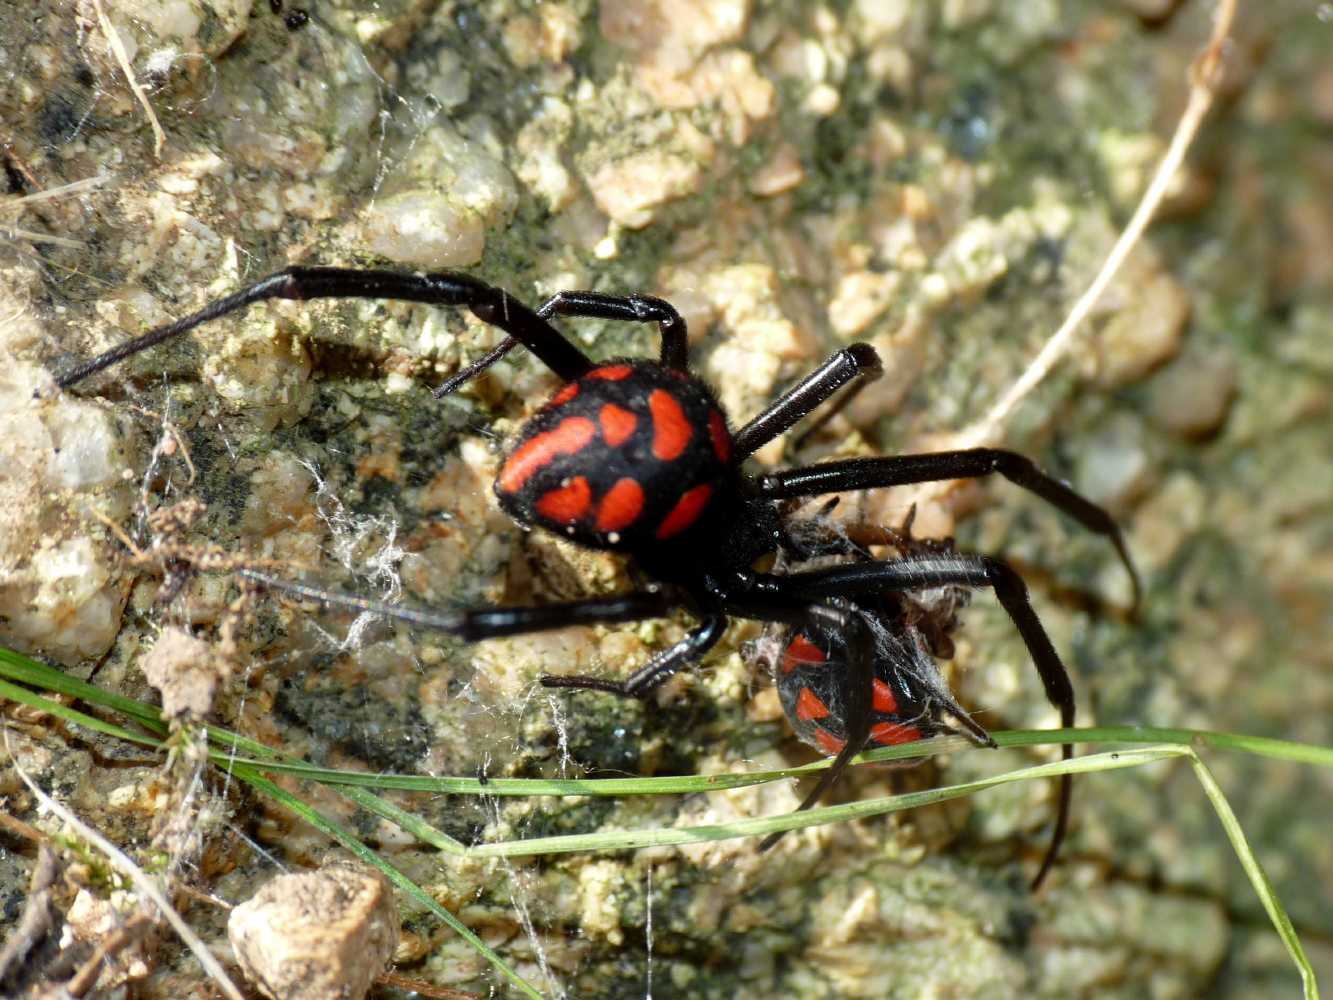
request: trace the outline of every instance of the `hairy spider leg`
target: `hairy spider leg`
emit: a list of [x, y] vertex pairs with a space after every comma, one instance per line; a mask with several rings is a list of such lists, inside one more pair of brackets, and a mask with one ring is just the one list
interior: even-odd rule
[[434, 305], [467, 307], [484, 322], [494, 325], [527, 347], [562, 380], [571, 382], [591, 370], [595, 364], [537, 313], [504, 291], [458, 271], [412, 274], [381, 270], [363, 270], [333, 267], [290, 267], [211, 303], [195, 313], [145, 333], [80, 364], [56, 378], [58, 387], [65, 389], [118, 362], [212, 320], [266, 299], [358, 298], [414, 301]]
[[793, 447], [798, 451], [816, 434], [854, 401], [870, 383], [866, 381], [859, 381], [849, 385], [830, 405], [813, 420], [793, 439]]
[[[1018, 630], [1040, 676], [1048, 700], [1059, 710], [1063, 729], [1073, 727], [1075, 720], [1075, 695], [1065, 667], [1031, 605], [1025, 583], [1015, 571], [1001, 560], [981, 555], [951, 554], [947, 555], [915, 555], [887, 561], [857, 563], [778, 576], [763, 574], [755, 582], [756, 595], [800, 595], [805, 598], [853, 598], [891, 591], [913, 591], [953, 585], [992, 589]], [[1033, 884], [1034, 890], [1044, 880], [1067, 832], [1072, 788], [1071, 775], [1065, 774], [1059, 780], [1057, 815], [1052, 840]], [[1062, 744], [1062, 758], [1072, 758], [1072, 745]]]
[[[664, 366], [682, 371], [688, 369], [688, 338], [686, 322], [670, 303], [655, 297], [636, 294], [626, 295], [612, 295], [591, 291], [563, 291], [553, 294], [535, 312], [544, 319], [554, 315], [587, 317], [633, 322], [657, 322], [662, 339], [660, 359]], [[510, 335], [484, 356], [461, 369], [434, 390], [433, 394], [437, 399], [449, 394], [499, 361], [520, 342]]]
[[720, 615], [705, 617], [701, 624], [672, 646], [654, 655], [640, 668], [622, 683], [588, 675], [541, 675], [540, 682], [546, 688], [580, 689], [597, 690], [624, 697], [641, 699], [684, 667], [701, 659], [721, 638], [727, 626], [727, 617]]
[[774, 500], [963, 478], [980, 478], [996, 473], [1049, 503], [1090, 531], [1110, 541], [1131, 579], [1133, 610], [1138, 608], [1143, 593], [1140, 578], [1120, 528], [1109, 513], [1065, 484], [1041, 471], [1031, 460], [1015, 452], [1000, 449], [980, 448], [967, 450], [841, 460], [763, 475], [757, 480], [761, 495]]
[[325, 606], [370, 613], [425, 629], [454, 635], [468, 642], [565, 628], [576, 625], [624, 623], [669, 616], [680, 603], [680, 595], [670, 586], [655, 586], [609, 597], [584, 599], [533, 606], [504, 606], [438, 611], [394, 605], [363, 597], [278, 578], [252, 570], [238, 570], [237, 575], [269, 590], [316, 602]]
[[869, 344], [855, 343], [834, 353], [818, 368], [789, 388], [760, 413], [733, 434], [734, 459], [739, 462], [805, 417], [854, 379], [872, 381], [882, 375], [882, 363], [876, 351]]

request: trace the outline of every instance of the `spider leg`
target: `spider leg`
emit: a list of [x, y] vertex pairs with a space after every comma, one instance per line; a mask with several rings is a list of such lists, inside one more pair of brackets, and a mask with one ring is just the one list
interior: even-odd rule
[[793, 441], [794, 449], [799, 450], [817, 433], [855, 400], [870, 383], [867, 379], [851, 384], [834, 399], [831, 405], [821, 412], [819, 416], [808, 424]]
[[623, 295], [612, 295], [591, 291], [560, 291], [548, 298], [537, 310], [539, 315], [546, 317], [553, 315], [588, 317], [630, 322], [657, 322], [662, 340], [660, 358], [662, 365], [684, 372], [688, 365], [687, 323], [671, 304], [659, 298], [639, 294]]
[[1131, 578], [1134, 608], [1138, 608], [1142, 593], [1141, 582], [1120, 528], [1108, 512], [1062, 482], [1046, 474], [1025, 456], [1006, 450], [981, 448], [925, 454], [842, 460], [766, 474], [758, 479], [761, 495], [774, 500], [836, 492], [903, 485], [962, 478], [980, 478], [996, 473], [1048, 502], [1088, 530], [1110, 541]]
[[[945, 555], [914, 555], [895, 560], [847, 564], [825, 569], [800, 572], [781, 576], [757, 575], [754, 582], [758, 594], [790, 595], [796, 592], [810, 598], [852, 598], [890, 591], [908, 591], [955, 585], [991, 588], [1017, 628], [1041, 678], [1047, 698], [1060, 712], [1062, 727], [1071, 728], [1075, 721], [1075, 694], [1066, 669], [1030, 603], [1027, 589], [1020, 576], [1004, 562], [991, 557], [956, 553]], [[1067, 832], [1072, 784], [1070, 774], [1060, 777], [1055, 827], [1050, 845], [1032, 886], [1039, 887], [1050, 869]], [[1071, 744], [1063, 744], [1062, 757], [1069, 760], [1073, 756]]]
[[241, 570], [239, 575], [268, 589], [315, 601], [326, 606], [372, 613], [404, 622], [424, 629], [452, 634], [470, 642], [506, 636], [561, 629], [572, 625], [628, 622], [667, 616], [681, 602], [671, 587], [655, 587], [614, 596], [532, 606], [508, 606], [438, 611], [397, 606], [354, 595], [331, 591], [292, 581], [281, 580], [252, 570]]
[[[863, 750], [870, 737], [874, 671], [874, 636], [858, 610], [842, 601], [838, 606], [816, 605], [809, 609], [807, 620], [813, 623], [823, 618], [841, 631], [846, 640], [849, 656], [843, 682], [844, 686], [846, 741], [815, 786], [795, 811], [805, 811], [816, 805], [840, 777], [855, 756]], [[769, 850], [783, 835], [783, 830], [767, 835], [758, 847], [761, 852]]]
[[854, 378], [872, 380], [882, 375], [882, 366], [878, 355], [869, 344], [856, 343], [838, 351], [815, 370], [789, 389], [733, 435], [733, 454], [738, 462], [801, 420]]
[[503, 290], [456, 271], [421, 274], [329, 267], [290, 267], [211, 303], [195, 313], [145, 333], [80, 364], [56, 378], [57, 386], [64, 389], [126, 358], [212, 320], [267, 299], [353, 298], [407, 300], [442, 306], [466, 306], [481, 320], [499, 328], [526, 346], [560, 378], [569, 382], [594, 367], [591, 361], [538, 314]]
[[499, 361], [518, 345], [519, 341], [511, 336], [507, 336], [494, 348], [478, 359], [460, 369], [433, 390], [432, 395], [438, 399], [450, 394], [467, 382], [476, 377]]
[[725, 616], [718, 615], [706, 617], [699, 626], [671, 647], [656, 654], [625, 681], [618, 682], [599, 677], [583, 675], [556, 676], [543, 674], [539, 679], [542, 685], [548, 688], [592, 689], [629, 698], [642, 698], [685, 666], [697, 661], [719, 641], [725, 631], [727, 620]]
[[[560, 291], [551, 296], [535, 312], [544, 319], [553, 315], [580, 316], [634, 322], [657, 322], [662, 337], [661, 362], [666, 366], [683, 371], [687, 369], [688, 361], [687, 327], [684, 320], [673, 306], [661, 299], [642, 295], [615, 296], [591, 291]], [[435, 389], [432, 393], [437, 399], [447, 395], [497, 362], [518, 345], [519, 341], [511, 335], [481, 358], [466, 366]]]

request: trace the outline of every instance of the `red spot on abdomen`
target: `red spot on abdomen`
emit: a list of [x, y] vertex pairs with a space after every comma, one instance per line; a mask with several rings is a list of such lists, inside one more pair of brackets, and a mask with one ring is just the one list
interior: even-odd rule
[[687, 528], [695, 522], [706, 506], [712, 494], [712, 487], [705, 483], [686, 492], [659, 525], [655, 536], [659, 539], [665, 539], [674, 536]]
[[637, 425], [638, 419], [634, 413], [613, 403], [607, 403], [599, 410], [599, 421], [604, 439], [609, 446], [617, 447], [624, 443], [633, 433]]
[[822, 665], [826, 660], [825, 652], [811, 642], [804, 634], [798, 633], [792, 639], [784, 651], [781, 666], [782, 672], [786, 674], [801, 666]]
[[899, 707], [895, 695], [886, 682], [876, 677], [873, 681], [873, 707], [875, 711], [885, 714], [893, 714], [897, 712]]
[[551, 407], [557, 407], [573, 399], [579, 393], [579, 385], [575, 382], [571, 382], [562, 388], [552, 396], [547, 405]]
[[795, 711], [797, 718], [801, 721], [812, 721], [828, 717], [830, 713], [828, 707], [808, 688], [803, 687], [797, 699]]
[[652, 391], [649, 396], [649, 406], [653, 423], [653, 440], [652, 449], [654, 456], [663, 461], [672, 461], [683, 453], [692, 436], [693, 430], [679, 402], [667, 391], [659, 388]]
[[504, 464], [496, 481], [503, 491], [512, 493], [520, 489], [531, 476], [557, 457], [576, 453], [589, 443], [595, 435], [595, 428], [591, 420], [583, 417], [568, 417], [553, 429], [536, 435], [519, 446]]
[[582, 377], [614, 381], [622, 380], [628, 377], [633, 370], [629, 364], [616, 364], [595, 368]]
[[921, 731], [915, 726], [889, 722], [882, 722], [871, 727], [870, 738], [881, 745], [889, 746], [918, 741], [924, 737]]
[[838, 738], [822, 728], [817, 728], [815, 732], [815, 739], [827, 755], [836, 755], [845, 747], [846, 741]]
[[599, 504], [596, 522], [596, 529], [601, 532], [611, 532], [620, 531], [634, 522], [641, 512], [644, 504], [644, 492], [639, 483], [630, 478], [620, 478], [608, 491]]
[[709, 426], [713, 449], [720, 462], [724, 464], [728, 463], [732, 452], [732, 440], [726, 425], [725, 419], [720, 411], [712, 410], [709, 416]]
[[537, 512], [549, 520], [562, 524], [573, 524], [585, 516], [591, 507], [591, 490], [586, 477], [578, 476], [559, 487], [548, 491], [539, 498], [535, 505]]

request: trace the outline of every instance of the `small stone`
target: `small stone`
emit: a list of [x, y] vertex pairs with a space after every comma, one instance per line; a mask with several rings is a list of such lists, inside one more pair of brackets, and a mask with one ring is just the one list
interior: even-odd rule
[[115, 558], [111, 547], [94, 542], [88, 530], [86, 510], [91, 506], [107, 517], [121, 517], [128, 506], [128, 489], [122, 472], [138, 463], [132, 439], [107, 407], [64, 394], [54, 394], [49, 372], [25, 363], [13, 362], [0, 369], [0, 645], [42, 653], [71, 666], [84, 657], [102, 655], [114, 639], [126, 594], [114, 571]]
[[1199, 346], [1188, 350], [1152, 378], [1149, 389], [1149, 412], [1154, 422], [1165, 429], [1186, 438], [1203, 438], [1216, 431], [1226, 418], [1236, 394], [1238, 374], [1235, 358], [1225, 346]]
[[845, 274], [840, 280], [828, 309], [830, 325], [841, 338], [849, 340], [859, 336], [888, 309], [901, 283], [901, 274], [894, 272], [883, 273], [862, 270]]
[[[65, 935], [87, 946], [94, 946], [105, 941], [124, 926], [133, 903], [125, 891], [114, 891], [111, 899], [104, 899], [87, 889], [79, 889], [65, 916]], [[151, 971], [144, 942], [132, 939], [124, 947], [115, 949], [105, 956], [101, 971], [95, 981], [94, 995], [102, 996], [115, 995], [114, 991], [130, 982], [144, 979]], [[70, 945], [73, 941], [61, 942]]]
[[1163, 268], [1156, 254], [1141, 246], [1128, 259], [1107, 297], [1118, 310], [1092, 341], [1098, 364], [1097, 381], [1105, 389], [1134, 383], [1178, 353], [1190, 313], [1190, 301], [1185, 290], [1175, 278]]
[[470, 266], [480, 261], [485, 245], [485, 231], [479, 217], [474, 213], [456, 206], [444, 195], [426, 191], [410, 191], [376, 201], [362, 223], [362, 236], [369, 250], [403, 264], [429, 269]]
[[646, 150], [606, 164], [593, 172], [587, 179], [592, 196], [598, 207], [620, 225], [630, 229], [643, 228], [652, 222], [661, 206], [672, 200], [696, 193], [702, 184], [703, 166], [697, 159], [660, 150]]
[[1125, 413], [1112, 416], [1088, 444], [1080, 456], [1075, 480], [1078, 491], [1089, 500], [1113, 511], [1122, 510], [1143, 492], [1152, 478], [1152, 463], [1148, 453], [1144, 426], [1136, 416]]
[[358, 1000], [367, 994], [375, 978], [386, 969], [398, 941], [399, 921], [391, 889], [379, 875], [363, 868], [338, 864], [317, 871], [279, 876], [260, 889], [251, 899], [233, 909], [228, 922], [228, 936], [239, 965], [253, 984], [270, 1000]]
[[910, 0], [855, 0], [853, 7], [854, 22], [860, 38], [867, 47], [898, 35], [906, 28], [913, 13]]

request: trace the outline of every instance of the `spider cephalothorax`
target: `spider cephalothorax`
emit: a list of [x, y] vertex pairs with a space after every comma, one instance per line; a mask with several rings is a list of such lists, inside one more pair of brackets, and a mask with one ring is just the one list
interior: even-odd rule
[[[685, 323], [670, 304], [649, 296], [559, 292], [534, 310], [477, 278], [454, 272], [423, 274], [320, 267], [297, 267], [284, 270], [75, 367], [56, 379], [62, 389], [170, 337], [263, 299], [337, 297], [400, 299], [465, 308], [509, 335], [499, 346], [436, 389], [437, 396], [454, 389], [521, 343], [564, 383], [515, 436], [494, 487], [502, 507], [521, 523], [555, 531], [585, 546], [621, 550], [650, 583], [620, 595], [544, 605], [430, 611], [401, 608], [248, 572], [251, 579], [337, 605], [371, 610], [473, 640], [584, 624], [664, 617], [683, 607], [699, 620], [694, 630], [622, 681], [586, 676], [542, 677], [542, 684], [640, 697], [715, 646], [732, 616], [756, 619], [787, 627], [792, 680], [784, 694], [795, 727], [835, 760], [800, 808], [813, 806], [861, 748], [933, 735], [943, 714], [951, 716], [982, 742], [990, 740], [941, 686], [921, 683], [929, 633], [912, 622], [910, 595], [939, 588], [991, 588], [1014, 622], [1066, 727], [1074, 721], [1074, 696], [1066, 671], [1030, 604], [1021, 578], [999, 559], [921, 546], [899, 546], [896, 558], [875, 559], [862, 543], [830, 543], [831, 564], [786, 572], [757, 569], [772, 554], [799, 562], [809, 557], [788, 529], [788, 502], [818, 495], [997, 473], [1036, 494], [1110, 541], [1134, 576], [1120, 531], [1107, 513], [1013, 452], [986, 449], [842, 460], [756, 475], [743, 471], [745, 459], [835, 395], [843, 387], [879, 376], [879, 358], [865, 343], [844, 347], [741, 427], [731, 427], [710, 389], [689, 371]], [[657, 324], [663, 340], [659, 359], [594, 362], [548, 322], [558, 314]], [[1067, 822], [1070, 783], [1063, 778], [1056, 828], [1039, 881], [1052, 861]]]

